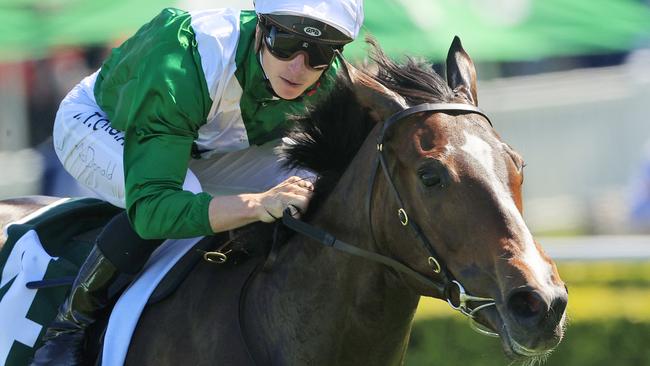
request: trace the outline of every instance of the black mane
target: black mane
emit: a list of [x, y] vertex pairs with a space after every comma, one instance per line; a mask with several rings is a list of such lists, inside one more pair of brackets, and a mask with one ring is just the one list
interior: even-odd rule
[[[295, 126], [289, 133], [289, 137], [296, 143], [283, 148], [283, 154], [286, 158], [286, 166], [293, 168], [297, 167], [306, 168], [319, 174], [314, 196], [310, 203], [310, 213], [329, 194], [345, 171], [372, 129], [379, 121], [374, 120], [367, 109], [361, 106], [354, 94], [348, 77], [343, 69], [339, 74], [332, 92], [318, 103], [309, 107], [305, 115], [292, 117]], [[371, 76], [377, 81], [403, 97], [411, 105], [423, 103], [449, 102], [454, 98], [454, 94], [443, 78], [434, 71], [431, 65], [408, 58], [404, 64], [395, 63], [384, 54], [374, 40], [366, 39], [372, 46], [372, 58], [378, 66], [377, 74]]]
[[378, 70], [374, 78], [378, 82], [405, 98], [409, 105], [414, 105], [424, 103], [438, 103], [451, 102], [454, 98], [454, 93], [443, 78], [434, 71], [432, 64], [416, 60], [410, 57], [406, 57], [405, 63], [399, 64], [392, 60], [386, 55], [382, 51], [375, 39], [367, 39], [366, 41], [372, 46], [371, 59], [378, 65]]

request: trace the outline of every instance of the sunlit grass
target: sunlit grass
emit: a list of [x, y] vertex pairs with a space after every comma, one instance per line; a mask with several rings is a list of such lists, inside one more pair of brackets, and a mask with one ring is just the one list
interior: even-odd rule
[[415, 320], [417, 320], [435, 317], [443, 317], [454, 316], [457, 312], [452, 309], [447, 303], [442, 301], [443, 300], [429, 298], [427, 297], [421, 297], [419, 305], [417, 311], [415, 315]]
[[624, 288], [620, 289], [609, 287], [585, 286], [576, 286], [570, 290], [568, 313], [571, 321], [591, 320], [621, 318], [633, 321], [650, 321], [650, 289]]
[[[569, 289], [569, 299], [568, 314], [572, 322], [606, 319], [624, 319], [636, 322], [650, 322], [650, 262], [568, 262], [559, 265], [559, 272]], [[428, 318], [460, 316], [443, 301], [429, 298], [422, 298], [416, 314], [416, 321]]]
[[633, 286], [650, 288], [650, 261], [641, 261], [637, 262], [569, 262], [561, 263], [558, 268], [562, 279], [568, 284], [569, 288], [586, 284], [591, 285], [595, 284], [617, 286]]

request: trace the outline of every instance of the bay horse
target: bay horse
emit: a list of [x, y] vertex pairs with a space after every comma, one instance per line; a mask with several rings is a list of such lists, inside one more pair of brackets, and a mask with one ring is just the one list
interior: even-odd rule
[[514, 359], [534, 362], [547, 356], [563, 338], [568, 294], [555, 265], [535, 241], [522, 216], [523, 160], [495, 131], [486, 115], [478, 109], [475, 67], [456, 36], [448, 52], [446, 82], [429, 66], [409, 59], [402, 65], [389, 60], [372, 40], [378, 71], [375, 75], [346, 65], [347, 77], [338, 81], [334, 92], [325, 101], [311, 108], [307, 117], [299, 119], [285, 152], [289, 165], [305, 167], [320, 174], [308, 212], [300, 219], [309, 227], [275, 250], [273, 265], [263, 270], [252, 261], [218, 267], [205, 263], [198, 264], [170, 297], [145, 309], [135, 330], [125, 365], [403, 365], [414, 315], [421, 295], [443, 299], [472, 320], [478, 331], [500, 337], [504, 353]]

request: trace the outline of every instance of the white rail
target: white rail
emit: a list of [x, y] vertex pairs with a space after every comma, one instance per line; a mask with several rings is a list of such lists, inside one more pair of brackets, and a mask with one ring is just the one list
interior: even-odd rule
[[536, 237], [537, 241], [541, 244], [548, 255], [555, 260], [562, 261], [567, 260], [600, 261], [616, 261], [620, 260], [635, 261], [643, 261], [650, 260], [650, 236], [604, 236], [562, 237], [564, 238], [548, 237]]

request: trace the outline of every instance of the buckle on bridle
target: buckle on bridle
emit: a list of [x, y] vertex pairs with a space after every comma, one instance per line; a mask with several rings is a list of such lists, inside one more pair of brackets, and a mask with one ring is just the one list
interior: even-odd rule
[[398, 213], [399, 219], [402, 225], [405, 226], [408, 224], [408, 216], [403, 208], [398, 209]]
[[437, 274], [441, 272], [441, 267], [437, 259], [431, 256], [432, 257], [428, 257], [428, 262], [431, 267], [433, 271], [433, 272]]

